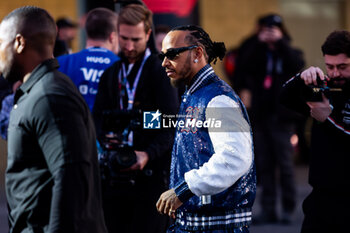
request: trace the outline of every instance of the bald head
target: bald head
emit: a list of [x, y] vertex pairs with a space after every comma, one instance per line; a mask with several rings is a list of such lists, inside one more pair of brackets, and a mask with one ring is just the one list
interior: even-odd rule
[[13, 11], [4, 18], [2, 22], [7, 24], [11, 30], [8, 36], [15, 38], [17, 34], [22, 35], [26, 41], [26, 46], [31, 47], [29, 48], [36, 50], [40, 54], [52, 53], [55, 42], [57, 32], [55, 22], [46, 10], [33, 6], [26, 6], [24, 7], [18, 8]]
[[4, 77], [10, 81], [24, 80], [37, 65], [48, 59], [53, 58], [53, 52], [56, 36], [56, 26], [52, 17], [44, 10], [40, 8], [31, 6], [26, 6], [13, 11], [3, 19], [0, 25], [0, 73], [2, 73]]

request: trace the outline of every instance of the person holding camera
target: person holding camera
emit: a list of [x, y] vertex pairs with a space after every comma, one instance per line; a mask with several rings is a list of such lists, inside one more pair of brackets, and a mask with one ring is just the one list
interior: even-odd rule
[[[280, 219], [283, 224], [288, 224], [292, 221], [296, 203], [296, 190], [294, 174], [293, 157], [293, 149], [290, 139], [295, 132], [296, 122], [299, 119], [297, 115], [279, 103], [279, 96], [283, 83], [287, 81], [290, 77], [301, 70], [304, 65], [303, 55], [301, 51], [291, 46], [291, 39], [285, 27], [281, 16], [274, 14], [269, 14], [259, 18], [257, 32], [253, 35], [244, 41], [238, 50], [236, 68], [234, 73], [233, 86], [241, 98], [247, 109], [251, 120], [254, 140], [254, 145], [257, 167], [257, 174], [258, 184], [262, 189], [260, 201], [262, 211], [253, 217], [253, 224], [277, 223]], [[281, 187], [281, 192], [282, 212], [280, 216], [277, 211], [278, 189], [277, 187]]]
[[105, 70], [101, 77], [93, 110], [96, 128], [102, 147], [106, 139], [110, 136], [109, 132], [117, 133], [117, 137], [109, 141], [117, 148], [106, 155], [115, 155], [107, 163], [107, 167], [115, 167], [114, 158], [118, 161], [124, 161], [128, 160], [124, 153], [120, 153], [123, 158], [114, 153], [129, 148], [128, 155], [136, 157], [135, 162], [121, 169], [111, 169], [110, 176], [103, 180], [103, 195], [105, 219], [109, 232], [140, 233], [138, 232], [151, 233], [164, 232], [170, 219], [165, 216], [160, 216], [154, 207], [158, 197], [168, 186], [168, 174], [170, 163], [170, 152], [173, 141], [173, 131], [162, 128], [145, 129], [134, 126], [132, 122], [139, 120], [136, 112], [142, 111], [145, 115], [152, 113], [150, 125], [156, 122], [160, 123], [159, 118], [161, 114], [175, 114], [178, 106], [178, 99], [176, 91], [171, 85], [156, 54], [153, 54], [146, 45], [151, 36], [152, 12], [144, 6], [137, 4], [129, 4], [121, 9], [118, 19], [118, 31], [120, 51], [119, 55], [121, 59]]
[[345, 232], [348, 227], [348, 220], [350, 216], [348, 209], [350, 203], [349, 196], [350, 175], [347, 170], [350, 161], [348, 147], [350, 140], [350, 32], [343, 30], [330, 33], [322, 46], [322, 51], [326, 69], [326, 74], [318, 67], [310, 67], [297, 75], [286, 83], [281, 98], [282, 102], [287, 106], [305, 115], [309, 115], [314, 119], [311, 131], [311, 154], [309, 174], [309, 182], [312, 187], [312, 191], [303, 203], [304, 220], [301, 231], [302, 233], [321, 232]]
[[[216, 75], [210, 63], [223, 58], [226, 51], [224, 43], [220, 42], [213, 42], [207, 33], [200, 27], [192, 25], [174, 27], [164, 38], [160, 58], [173, 86], [184, 85], [188, 87], [183, 97], [178, 116], [178, 122], [172, 154], [170, 182], [170, 189], [160, 196], [156, 206], [160, 213], [171, 216], [175, 219], [175, 224], [171, 226], [168, 232], [180, 233], [191, 232], [248, 232], [252, 214], [251, 210], [255, 197], [256, 183], [252, 136], [248, 116], [244, 106], [231, 87]], [[203, 121], [219, 121], [219, 125], [202, 124]]]

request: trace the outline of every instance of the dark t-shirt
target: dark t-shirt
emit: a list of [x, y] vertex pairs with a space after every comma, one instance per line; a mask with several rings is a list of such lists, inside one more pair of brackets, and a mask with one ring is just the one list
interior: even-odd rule
[[16, 93], [14, 104], [10, 117], [8, 136], [8, 166], [6, 174], [6, 190], [9, 209], [10, 232], [21, 232], [25, 230], [36, 232], [89, 232], [93, 233], [106, 231], [102, 213], [99, 174], [94, 125], [88, 107], [76, 88], [69, 78], [56, 70], [58, 66], [57, 60], [52, 59], [44, 62], [35, 69], [29, 78]]
[[[320, 122], [314, 119], [311, 130], [311, 152], [309, 176], [309, 182], [314, 188], [327, 189], [334, 193], [339, 192], [343, 192], [350, 185], [350, 174], [347, 170], [350, 161], [349, 157], [348, 144], [350, 141], [350, 92], [348, 87], [341, 92], [330, 94], [328, 98], [333, 107], [332, 113], [324, 122]], [[306, 102], [305, 84], [298, 73], [294, 78], [289, 80], [284, 86], [280, 101], [286, 106], [307, 116], [310, 114], [310, 109]], [[307, 88], [306, 90], [311, 91], [311, 88]]]

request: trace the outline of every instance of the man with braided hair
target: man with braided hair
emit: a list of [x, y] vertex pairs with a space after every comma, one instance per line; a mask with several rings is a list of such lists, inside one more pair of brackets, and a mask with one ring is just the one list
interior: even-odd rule
[[249, 232], [249, 226], [251, 222], [251, 208], [255, 199], [256, 181], [251, 130], [248, 117], [244, 106], [233, 90], [215, 74], [210, 64], [218, 58], [222, 59], [225, 54], [225, 47], [223, 43], [213, 42], [205, 31], [201, 27], [191, 25], [178, 27], [171, 30], [164, 39], [160, 56], [167, 74], [173, 85], [185, 84], [188, 88], [183, 97], [177, 120], [177, 126], [172, 155], [170, 182], [170, 189], [161, 195], [156, 205], [159, 212], [175, 218], [175, 224], [170, 227], [169, 232], [209, 232], [213, 233], [230, 232]]

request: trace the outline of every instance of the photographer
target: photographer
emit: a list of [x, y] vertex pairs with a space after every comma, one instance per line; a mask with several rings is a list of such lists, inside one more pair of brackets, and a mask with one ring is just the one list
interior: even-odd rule
[[[161, 129], [135, 129], [130, 121], [141, 121], [136, 111], [147, 111], [156, 112], [154, 116], [157, 116], [157, 110], [163, 114], [175, 114], [178, 106], [176, 90], [172, 88], [157, 56], [146, 46], [151, 34], [152, 14], [145, 6], [131, 4], [122, 8], [118, 20], [118, 31], [121, 60], [115, 63], [105, 71], [101, 77], [93, 111], [96, 128], [101, 143], [106, 139], [105, 135], [110, 131], [117, 134], [118, 138], [114, 141], [118, 150], [125, 145], [127, 147], [132, 146], [132, 154], [136, 155], [136, 162], [121, 170], [112, 169], [112, 175], [103, 180], [103, 190], [104, 208], [106, 223], [110, 233], [118, 232], [133, 233], [146, 232], [155, 233], [165, 231], [169, 218], [159, 215], [154, 207], [158, 197], [168, 186], [167, 181], [170, 163], [170, 151], [173, 141], [173, 131]], [[112, 124], [102, 124], [107, 121], [107, 117]], [[103, 114], [111, 110], [109, 117]]]
[[349, 157], [348, 144], [350, 141], [350, 93], [350, 33], [347, 31], [334, 31], [327, 38], [322, 46], [322, 50], [326, 67], [327, 75], [318, 67], [310, 67], [287, 82], [284, 86], [284, 90], [282, 94], [282, 101], [285, 105], [306, 115], [310, 115], [314, 120], [312, 127], [311, 148], [311, 155], [309, 175], [309, 182], [313, 189], [311, 193], [305, 200], [303, 204], [304, 218], [301, 232], [344, 232], [348, 227], [349, 212], [345, 208], [349, 206], [349, 193], [350, 176], [348, 171]]

